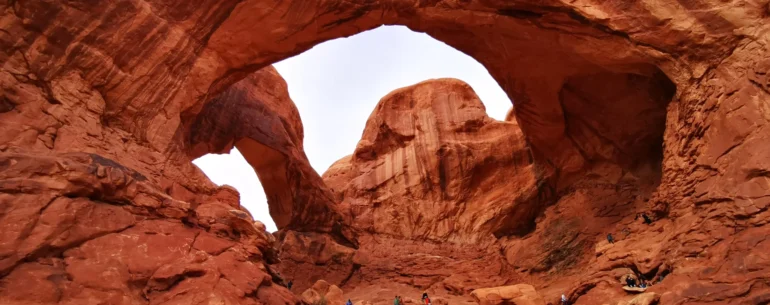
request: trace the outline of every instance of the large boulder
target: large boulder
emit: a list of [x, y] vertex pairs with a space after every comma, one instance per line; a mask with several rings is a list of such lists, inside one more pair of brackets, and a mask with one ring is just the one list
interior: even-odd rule
[[635, 297], [628, 302], [622, 302], [618, 304], [620, 305], [647, 305], [656, 304], [660, 298], [661, 297], [657, 294], [653, 292], [646, 292], [648, 293], [643, 293]]
[[310, 288], [309, 288], [302, 293], [302, 300], [308, 304], [319, 305], [344, 305], [346, 301], [343, 298], [343, 291], [338, 287], [323, 280], [319, 280]]
[[480, 305], [544, 305], [545, 303], [544, 299], [540, 296], [532, 285], [524, 284], [518, 284], [516, 285], [477, 289], [472, 292], [471, 295]]

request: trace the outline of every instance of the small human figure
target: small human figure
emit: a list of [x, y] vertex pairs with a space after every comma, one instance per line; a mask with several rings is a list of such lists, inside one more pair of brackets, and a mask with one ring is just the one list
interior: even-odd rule
[[627, 286], [632, 288], [636, 286], [636, 282], [631, 276], [627, 276], [629, 277], [626, 277], [626, 284]]
[[641, 214], [641, 215], [644, 220], [644, 223], [650, 225], [648, 224], [652, 224], [652, 220], [644, 213]]
[[400, 299], [399, 296], [396, 296], [394, 299], [394, 300], [393, 304], [396, 305], [401, 305]]
[[286, 286], [290, 291], [293, 285], [293, 281], [291, 280], [289, 280]]
[[346, 305], [353, 305], [352, 301], [349, 299], [348, 299], [346, 303]]
[[568, 301], [567, 297], [563, 294], [561, 296], [561, 301], [562, 305], [568, 305]]
[[423, 300], [426, 305], [431, 305], [431, 302], [428, 296], [427, 292], [424, 292], [422, 298]]
[[610, 244], [614, 244], [614, 239], [612, 235], [610, 234], [608, 234], [607, 237], [607, 239]]

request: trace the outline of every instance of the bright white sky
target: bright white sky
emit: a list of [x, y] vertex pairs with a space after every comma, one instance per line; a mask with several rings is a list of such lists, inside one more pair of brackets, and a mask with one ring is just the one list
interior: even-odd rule
[[[503, 120], [512, 104], [505, 93], [482, 65], [472, 58], [425, 34], [413, 32], [402, 26], [385, 26], [350, 37], [325, 42], [299, 55], [282, 61], [273, 65], [287, 82], [290, 95], [297, 107], [304, 125], [304, 147], [311, 164], [320, 175], [337, 160], [353, 152], [362, 133], [367, 119], [381, 98], [391, 91], [429, 79], [450, 77], [460, 79], [471, 85], [485, 105], [490, 117]], [[194, 161], [214, 183], [231, 185], [241, 193], [241, 204], [251, 212], [255, 219], [263, 222], [272, 233], [276, 228], [269, 214], [265, 195], [255, 173], [238, 151], [234, 148], [229, 155], [206, 155]]]

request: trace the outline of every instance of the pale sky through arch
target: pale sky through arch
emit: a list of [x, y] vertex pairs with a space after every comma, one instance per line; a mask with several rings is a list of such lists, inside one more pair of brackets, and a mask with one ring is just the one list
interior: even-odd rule
[[[483, 102], [490, 117], [503, 120], [512, 104], [505, 93], [481, 64], [469, 56], [425, 34], [413, 32], [404, 26], [385, 26], [349, 37], [325, 42], [301, 54], [273, 65], [287, 82], [290, 95], [298, 109], [304, 126], [304, 148], [312, 166], [320, 175], [335, 161], [352, 153], [363, 131], [366, 121], [380, 99], [391, 91], [429, 79], [449, 77], [460, 79], [471, 85]], [[237, 150], [233, 149], [229, 155], [206, 155], [194, 161], [214, 183], [231, 185], [241, 193], [241, 204], [251, 212], [255, 219], [264, 222], [270, 232], [277, 230], [270, 216], [264, 192], [253, 170]]]

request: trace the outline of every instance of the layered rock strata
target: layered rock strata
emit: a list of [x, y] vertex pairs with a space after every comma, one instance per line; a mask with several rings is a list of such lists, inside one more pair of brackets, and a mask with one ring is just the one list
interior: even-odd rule
[[[647, 277], [669, 274], [654, 289], [661, 304], [767, 302], [767, 231], [770, 160], [766, 152], [769, 113], [768, 3], [756, 0], [700, 1], [429, 1], [399, 0], [389, 1], [291, 0], [201, 1], [114, 0], [97, 2], [32, 0], [0, 3], [0, 150], [9, 160], [4, 168], [7, 190], [2, 219], [5, 237], [2, 259], [11, 262], [2, 284], [25, 283], [12, 275], [38, 279], [42, 286], [79, 281], [16, 268], [31, 265], [57, 266], [58, 251], [40, 250], [40, 237], [32, 238], [32, 246], [21, 245], [31, 231], [25, 217], [9, 216], [28, 206], [46, 206], [44, 195], [72, 188], [66, 183], [13, 183], [14, 176], [61, 181], [68, 153], [94, 154], [143, 175], [149, 188], [195, 208], [204, 207], [217, 188], [189, 162], [193, 157], [207, 152], [187, 139], [191, 124], [213, 98], [251, 73], [329, 39], [347, 36], [385, 24], [400, 24], [429, 34], [482, 62], [516, 103], [515, 115], [536, 161], [556, 193], [557, 203], [546, 209], [536, 229], [526, 236], [504, 236], [500, 242], [508, 260], [535, 248], [522, 246], [529, 242], [542, 247], [551, 259], [536, 269], [531, 262], [515, 267], [551, 301], [564, 290], [576, 304], [594, 304], [623, 295], [612, 284], [623, 267]], [[276, 190], [272, 202], [284, 202], [271, 209], [280, 223], [301, 231], [331, 232], [337, 244], [354, 243], [345, 208], [323, 203], [329, 193], [317, 189], [304, 196]], [[66, 303], [76, 292], [41, 296], [54, 288], [18, 294], [25, 287], [5, 286], [0, 294], [8, 302]], [[106, 288], [93, 284], [77, 284], [101, 291], [131, 291], [131, 302], [142, 303], [139, 292], [150, 284], [146, 269], [139, 269], [138, 281], [115, 280], [121, 285]], [[38, 158], [63, 159], [34, 177], [17, 171], [26, 163], [47, 164]], [[238, 291], [213, 285], [216, 296], [255, 299], [250, 283]], [[476, 233], [457, 231], [446, 237], [437, 226], [419, 235], [471, 241]], [[632, 219], [638, 206], [651, 207], [656, 224], [644, 227]], [[111, 225], [82, 231], [85, 237], [107, 238], [122, 228]], [[80, 244], [45, 236], [42, 248], [59, 250]], [[599, 245], [604, 233], [625, 231], [632, 233], [612, 246]], [[307, 173], [300, 161], [273, 155], [294, 173]], [[266, 283], [257, 290], [257, 298], [282, 298], [284, 292], [263, 292], [275, 286]], [[260, 177], [276, 187], [295, 177]], [[124, 201], [123, 209], [149, 204], [139, 197]], [[69, 195], [96, 203], [107, 190], [96, 195]], [[588, 210], [594, 212], [574, 226], [568, 220]], [[146, 249], [168, 254], [174, 251], [148, 242]], [[205, 231], [197, 215], [187, 220], [195, 230]], [[313, 203], [287, 203], [289, 198], [312, 198]], [[175, 215], [157, 216], [159, 220], [176, 224]], [[580, 237], [538, 242], [546, 236]], [[566, 248], [579, 255], [573, 259], [559, 251]], [[258, 169], [275, 163], [252, 160]], [[92, 253], [101, 255], [120, 252], [106, 249]], [[93, 162], [78, 156], [83, 168]], [[17, 198], [32, 193], [30, 201]], [[586, 263], [556, 264], [566, 260]], [[542, 272], [551, 272], [538, 284]], [[388, 234], [404, 234], [402, 228]], [[48, 220], [33, 225], [49, 226]], [[267, 151], [261, 145], [252, 151]], [[600, 216], [607, 222], [592, 222]]]

